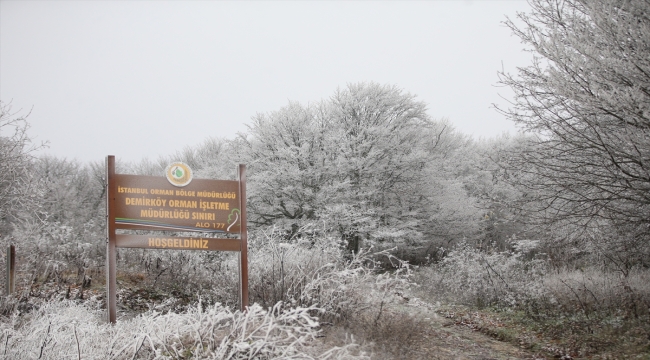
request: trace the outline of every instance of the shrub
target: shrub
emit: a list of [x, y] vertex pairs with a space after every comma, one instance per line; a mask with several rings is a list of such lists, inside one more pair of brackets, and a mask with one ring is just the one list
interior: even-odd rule
[[511, 307], [525, 303], [531, 293], [540, 293], [541, 280], [546, 271], [546, 266], [543, 260], [525, 260], [527, 254], [531, 251], [530, 246], [526, 247], [522, 246], [519, 251], [491, 253], [487, 253], [474, 248], [466, 244], [463, 244], [449, 252], [445, 258], [429, 270], [425, 270], [427, 279], [421, 279], [441, 300], [479, 307], [493, 306], [502, 307]]
[[15, 318], [13, 323], [2, 323], [2, 354], [7, 358], [32, 358], [59, 359], [63, 358], [112, 359], [129, 359], [136, 358], [155, 359], [176, 358], [254, 359], [294, 358], [307, 359], [366, 358], [363, 354], [356, 356], [351, 351], [355, 344], [334, 348], [318, 354], [312, 354], [310, 345], [319, 333], [319, 323], [314, 315], [319, 312], [316, 307], [302, 308], [289, 308], [279, 303], [267, 311], [254, 304], [245, 312], [233, 311], [219, 304], [205, 306], [200, 302], [183, 313], [166, 313], [148, 312], [132, 319], [120, 321], [113, 326], [101, 321], [102, 313], [93, 303], [77, 304], [70, 302], [50, 302], [21, 321]]

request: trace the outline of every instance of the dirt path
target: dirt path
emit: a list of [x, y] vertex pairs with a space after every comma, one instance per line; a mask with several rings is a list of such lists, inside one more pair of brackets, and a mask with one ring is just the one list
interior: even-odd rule
[[411, 358], [424, 359], [535, 359], [534, 354], [528, 352], [509, 343], [503, 342], [477, 331], [466, 325], [455, 324], [452, 320], [440, 316], [432, 310], [419, 308], [414, 311], [431, 325], [423, 333], [423, 337], [417, 341]]
[[[394, 314], [400, 313], [411, 315], [418, 320], [417, 325], [418, 329], [403, 329], [413, 334], [407, 345], [397, 348], [386, 349], [383, 344], [366, 341], [355, 337], [356, 341], [361, 343], [359, 350], [369, 354], [372, 360], [405, 359], [470, 359], [474, 360], [503, 359], [544, 359], [530, 352], [506, 342], [501, 341], [473, 329], [467, 325], [459, 324], [438, 314], [432, 305], [419, 300], [411, 301], [398, 308], [390, 310]], [[349, 334], [345, 330], [334, 328], [326, 329], [324, 343], [332, 345], [341, 345], [349, 341]], [[400, 333], [393, 336], [399, 337]]]

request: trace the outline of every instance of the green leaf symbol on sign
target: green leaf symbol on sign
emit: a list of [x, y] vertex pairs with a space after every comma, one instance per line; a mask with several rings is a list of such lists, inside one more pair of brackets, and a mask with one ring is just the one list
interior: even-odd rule
[[239, 215], [241, 212], [239, 209], [235, 208], [234, 208], [229, 215], [227, 220], [228, 224], [231, 224], [235, 222], [239, 219]]
[[179, 178], [183, 176], [183, 173], [181, 169], [180, 168], [176, 168], [174, 172], [174, 175]]

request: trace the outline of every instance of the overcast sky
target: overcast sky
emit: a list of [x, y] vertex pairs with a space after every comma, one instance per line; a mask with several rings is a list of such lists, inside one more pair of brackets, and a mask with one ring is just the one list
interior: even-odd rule
[[30, 113], [30, 135], [51, 144], [42, 153], [84, 161], [101, 161], [109, 154], [128, 161], [159, 157], [203, 141], [207, 136], [233, 138], [237, 132], [245, 132], [251, 116], [280, 109], [290, 101], [315, 102], [328, 97], [345, 84], [367, 81], [396, 85], [427, 103], [430, 116], [448, 119], [458, 130], [476, 137], [489, 137], [517, 130], [490, 106], [494, 103], [506, 103], [499, 96], [510, 97], [510, 90], [497, 87], [497, 71], [503, 67], [510, 72], [531, 62], [520, 43], [501, 22], [530, 7], [525, 1], [484, 1], [354, 2], [332, 1], [304, 2], [148, 1], [1, 1], [0, 6], [0, 100]]

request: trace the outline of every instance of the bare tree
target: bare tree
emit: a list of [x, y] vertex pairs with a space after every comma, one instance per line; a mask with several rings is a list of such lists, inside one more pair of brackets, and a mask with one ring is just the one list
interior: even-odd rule
[[515, 98], [510, 109], [501, 109], [504, 114], [528, 132], [536, 135], [532, 143], [510, 162], [512, 175], [527, 189], [528, 204], [536, 204], [537, 218], [547, 222], [566, 221], [583, 229], [604, 224], [614, 224], [628, 236], [649, 238], [650, 228], [650, 0], [532, 0], [532, 13], [518, 15], [524, 25], [520, 28], [511, 20], [505, 22], [535, 55], [532, 66], [520, 68], [517, 75], [501, 73], [501, 82], [515, 91]]

